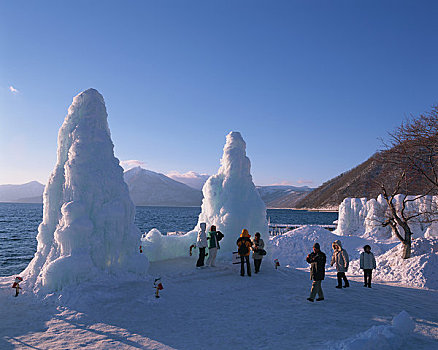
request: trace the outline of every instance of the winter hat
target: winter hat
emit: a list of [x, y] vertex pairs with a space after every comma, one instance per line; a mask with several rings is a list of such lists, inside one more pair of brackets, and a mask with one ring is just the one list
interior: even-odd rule
[[255, 235], [256, 237], [260, 237], [261, 236], [259, 232], [256, 232]]
[[315, 248], [319, 250], [320, 250], [320, 244], [316, 242], [313, 246]]
[[335, 240], [332, 245], [336, 245], [341, 249], [342, 249], [342, 245], [340, 240]]

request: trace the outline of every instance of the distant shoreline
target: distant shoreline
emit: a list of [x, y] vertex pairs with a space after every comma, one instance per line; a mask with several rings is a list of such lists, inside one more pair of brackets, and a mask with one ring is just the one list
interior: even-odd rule
[[281, 208], [271, 207], [267, 207], [267, 209], [284, 209], [300, 211], [304, 211], [319, 212], [335, 212], [337, 213], [339, 211], [338, 208]]
[[[284, 210], [309, 211], [312, 212], [338, 212], [338, 208], [285, 208], [271, 207], [267, 207], [267, 209]], [[137, 207], [161, 207], [182, 208], [201, 208], [201, 206], [194, 206], [162, 205], [134, 205]], [[0, 203], [11, 204], [44, 204], [41, 202], [19, 202], [15, 201], [15, 202], [0, 201]]]

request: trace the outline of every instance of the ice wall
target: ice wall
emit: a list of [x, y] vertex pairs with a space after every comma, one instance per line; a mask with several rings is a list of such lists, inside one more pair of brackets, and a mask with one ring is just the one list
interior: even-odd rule
[[[392, 237], [391, 227], [387, 226], [385, 228], [382, 224], [388, 216], [388, 205], [380, 194], [377, 199], [371, 199], [367, 201], [365, 198], [346, 198], [341, 204], [339, 208], [339, 214], [338, 225], [336, 233], [340, 235], [352, 235], [365, 236], [377, 239], [388, 239]], [[425, 218], [430, 218], [430, 213], [437, 213], [435, 216], [438, 217], [438, 196], [426, 196], [418, 198], [420, 196], [408, 196], [408, 200], [405, 211], [406, 216], [412, 216], [418, 213], [425, 213], [425, 215], [410, 220], [410, 227], [413, 233], [414, 238], [425, 236], [426, 230], [430, 236], [434, 235], [435, 229], [428, 230], [430, 223], [425, 222]], [[394, 199], [396, 209], [400, 214], [403, 204], [403, 200], [405, 196], [399, 193]], [[403, 233], [402, 228], [399, 232]]]
[[227, 135], [220, 167], [217, 174], [210, 177], [205, 184], [203, 188], [203, 193], [204, 197], [198, 223], [205, 222], [208, 230], [212, 224], [225, 235], [220, 244], [221, 246], [220, 253], [232, 252], [237, 250], [236, 242], [243, 228], [247, 228], [253, 238], [255, 232], [260, 232], [263, 239], [267, 242], [268, 236], [268, 227], [266, 217], [266, 207], [254, 185], [250, 171], [251, 164], [249, 159], [246, 155], [246, 144], [239, 132], [231, 132]]
[[37, 237], [38, 244], [35, 256], [24, 272], [25, 280], [35, 292], [58, 290], [68, 284], [75, 283], [106, 275], [146, 274], [148, 266], [147, 258], [139, 252], [141, 232], [134, 225], [135, 208], [129, 196], [128, 189], [123, 179], [123, 171], [114, 155], [110, 132], [107, 121], [107, 113], [103, 97], [95, 89], [88, 89], [75, 97], [58, 135], [57, 163], [45, 188], [43, 221], [40, 225]]

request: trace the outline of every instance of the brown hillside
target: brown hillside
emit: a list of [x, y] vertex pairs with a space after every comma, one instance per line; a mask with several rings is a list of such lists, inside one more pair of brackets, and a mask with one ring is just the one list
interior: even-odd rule
[[[337, 207], [346, 197], [359, 197], [376, 198], [380, 193], [380, 185], [383, 181], [389, 188], [398, 181], [401, 169], [388, 162], [382, 161], [385, 154], [390, 155], [391, 150], [384, 153], [377, 153], [356, 167], [328, 181], [308, 194], [295, 205], [296, 208], [330, 208]], [[428, 183], [413, 170], [409, 174], [409, 184], [405, 184], [403, 192], [407, 194], [423, 194], [430, 190], [430, 184]]]

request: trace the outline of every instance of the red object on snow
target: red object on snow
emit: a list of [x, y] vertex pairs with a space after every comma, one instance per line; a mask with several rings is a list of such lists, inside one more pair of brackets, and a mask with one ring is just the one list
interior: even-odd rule
[[162, 284], [163, 283], [159, 283], [157, 287], [160, 291], [161, 290], [164, 288]]
[[141, 244], [139, 248], [140, 249], [140, 253], [142, 253], [143, 252]]
[[18, 284], [23, 281], [23, 278], [19, 276], [16, 276], [15, 278], [15, 282], [13, 283], [12, 288], [16, 288], [20, 285]]

